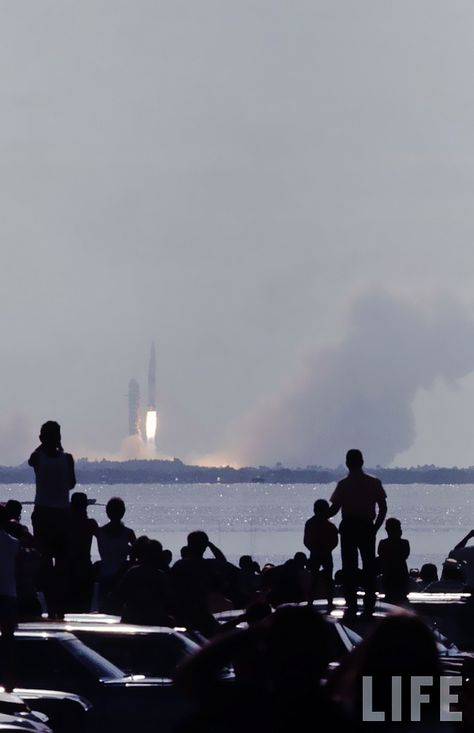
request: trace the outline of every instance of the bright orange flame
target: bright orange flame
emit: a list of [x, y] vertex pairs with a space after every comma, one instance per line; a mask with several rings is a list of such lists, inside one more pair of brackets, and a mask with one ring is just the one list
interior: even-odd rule
[[154, 410], [148, 410], [146, 416], [146, 420], [145, 429], [147, 442], [154, 442], [156, 434], [157, 428], [157, 412]]

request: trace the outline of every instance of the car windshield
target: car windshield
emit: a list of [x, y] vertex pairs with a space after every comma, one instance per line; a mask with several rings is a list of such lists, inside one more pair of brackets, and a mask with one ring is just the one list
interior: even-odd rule
[[193, 654], [199, 649], [198, 645], [183, 635], [166, 633], [140, 633], [132, 634], [100, 633], [84, 630], [74, 632], [88, 646], [92, 648], [109, 660], [126, 674], [140, 674], [151, 677], [170, 678], [174, 675], [177, 665], [187, 657]]
[[362, 637], [356, 632], [349, 627], [345, 626], [344, 625], [344, 630], [353, 646], [356, 646], [362, 641]]
[[65, 645], [72, 651], [76, 659], [90, 672], [97, 678], [102, 679], [119, 679], [125, 676], [125, 672], [107, 659], [103, 657], [98, 653], [77, 639], [69, 639], [61, 643]]

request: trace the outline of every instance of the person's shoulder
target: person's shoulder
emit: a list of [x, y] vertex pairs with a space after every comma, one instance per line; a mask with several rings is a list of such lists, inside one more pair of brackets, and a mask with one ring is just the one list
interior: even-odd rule
[[385, 495], [385, 490], [382, 483], [381, 479], [377, 477], [370, 474], [364, 473], [364, 475], [366, 482], [371, 484], [373, 488], [379, 491], [381, 490]]
[[39, 447], [32, 452], [28, 461], [28, 466], [29, 464], [32, 468], [33, 467], [37, 466], [40, 459], [41, 453], [41, 448]]
[[367, 482], [370, 482], [376, 484], [380, 484], [381, 486], [381, 480], [377, 477], [364, 471], [362, 475]]
[[350, 477], [348, 476], [344, 476], [346, 477], [340, 479], [337, 483], [331, 496], [331, 501], [340, 494], [343, 493], [350, 483]]
[[8, 533], [6, 530], [2, 530], [2, 538], [4, 543], [4, 547], [9, 545], [12, 549], [17, 549], [20, 545], [20, 540], [17, 538]]

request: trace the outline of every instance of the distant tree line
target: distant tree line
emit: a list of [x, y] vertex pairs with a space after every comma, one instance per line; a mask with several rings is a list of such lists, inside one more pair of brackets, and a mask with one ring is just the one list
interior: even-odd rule
[[[330, 469], [315, 465], [304, 468], [288, 468], [279, 463], [272, 467], [267, 466], [234, 468], [230, 466], [220, 467], [206, 467], [187, 465], [177, 458], [171, 460], [163, 460], [95, 461], [80, 459], [75, 463], [78, 483], [89, 484], [180, 483], [277, 483], [281, 484], [302, 483], [326, 484], [338, 481], [346, 473], [344, 465], [334, 469]], [[386, 484], [474, 484], [474, 466], [464, 468], [428, 465], [408, 468], [367, 468], [368, 472], [376, 475]], [[15, 467], [0, 466], [0, 484], [18, 483], [30, 483], [34, 480], [32, 470], [26, 463]]]

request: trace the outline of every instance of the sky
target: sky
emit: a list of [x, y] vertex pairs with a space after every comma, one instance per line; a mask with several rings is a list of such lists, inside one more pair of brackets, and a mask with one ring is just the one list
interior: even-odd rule
[[474, 246], [474, 93], [472, 84], [474, 7], [470, 1], [308, 0], [101, 0], [20, 2], [5, 0], [0, 4], [0, 206], [2, 330], [0, 409], [0, 464], [20, 464], [36, 445], [40, 424], [49, 418], [61, 422], [64, 447], [78, 457], [123, 457], [128, 424], [127, 393], [129, 379], [138, 379], [144, 400], [150, 344], [156, 341], [160, 454], [203, 463], [317, 465], [339, 465], [348, 447], [361, 447], [369, 465], [474, 465]]

